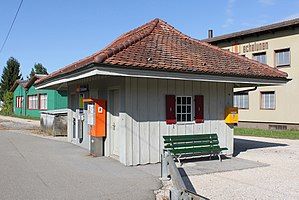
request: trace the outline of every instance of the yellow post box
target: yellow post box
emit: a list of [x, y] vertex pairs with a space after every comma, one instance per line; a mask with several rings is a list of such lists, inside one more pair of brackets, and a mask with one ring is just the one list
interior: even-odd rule
[[229, 124], [233, 124], [238, 123], [238, 108], [236, 107], [226, 107], [225, 112], [225, 123]]

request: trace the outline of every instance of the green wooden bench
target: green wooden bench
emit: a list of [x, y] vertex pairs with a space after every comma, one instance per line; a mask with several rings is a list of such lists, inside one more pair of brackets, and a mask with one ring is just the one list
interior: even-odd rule
[[181, 135], [163, 136], [164, 140], [164, 150], [169, 152], [176, 157], [180, 164], [180, 158], [182, 157], [187, 158], [191, 156], [215, 156], [217, 155], [220, 161], [222, 161], [221, 157], [222, 151], [229, 150], [226, 147], [222, 148], [219, 146], [219, 142], [217, 134], [197, 134], [193, 135]]

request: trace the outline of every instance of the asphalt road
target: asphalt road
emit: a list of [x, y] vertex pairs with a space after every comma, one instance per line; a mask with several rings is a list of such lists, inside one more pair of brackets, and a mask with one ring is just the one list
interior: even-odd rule
[[160, 182], [158, 178], [159, 165], [155, 165], [142, 167], [125, 167], [117, 161], [106, 157], [102, 157], [94, 158], [89, 156], [87, 151], [70, 143], [51, 140], [24, 134], [27, 130], [10, 130], [0, 129], [0, 199], [73, 199], [149, 199], [155, 199], [153, 191], [160, 188]]

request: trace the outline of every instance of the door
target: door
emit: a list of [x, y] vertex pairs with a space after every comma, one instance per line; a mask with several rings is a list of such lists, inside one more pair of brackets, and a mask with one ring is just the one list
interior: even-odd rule
[[119, 90], [110, 90], [109, 94], [110, 114], [110, 126], [111, 144], [111, 153], [114, 155], [119, 156], [119, 117], [120, 105], [119, 94]]

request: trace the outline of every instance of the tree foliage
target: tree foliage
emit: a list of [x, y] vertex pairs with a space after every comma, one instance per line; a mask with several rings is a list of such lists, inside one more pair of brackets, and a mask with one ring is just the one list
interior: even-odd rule
[[7, 62], [5, 67], [4, 67], [1, 79], [0, 88], [0, 100], [4, 100], [3, 97], [6, 92], [10, 90], [16, 80], [21, 79], [22, 76], [20, 72], [20, 64], [15, 58], [11, 57], [10, 57]]
[[13, 111], [13, 93], [8, 91], [3, 95], [3, 99], [4, 103], [2, 107], [1, 114], [6, 115], [12, 115]]
[[40, 63], [35, 63], [34, 67], [33, 67], [29, 76], [27, 76], [27, 79], [29, 79], [35, 75], [36, 74], [48, 74], [47, 69]]

